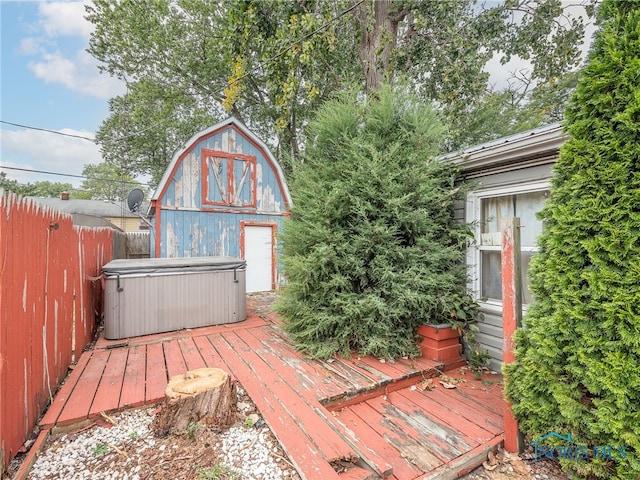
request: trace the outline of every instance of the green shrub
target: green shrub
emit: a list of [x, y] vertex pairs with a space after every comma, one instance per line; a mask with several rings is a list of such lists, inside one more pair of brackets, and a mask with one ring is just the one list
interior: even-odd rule
[[466, 292], [466, 268], [464, 262], [464, 247], [469, 235], [469, 227], [454, 220], [454, 204], [464, 193], [454, 184], [457, 172], [454, 168], [434, 159], [441, 145], [443, 129], [433, 109], [386, 85], [376, 96], [365, 99], [350, 92], [326, 104], [308, 130], [308, 145], [303, 166], [295, 171], [291, 186], [294, 203], [291, 219], [286, 222], [282, 237], [288, 282], [276, 306], [294, 343], [313, 357], [328, 357], [337, 353], [348, 355], [352, 349], [385, 358], [417, 355], [416, 330], [421, 323], [443, 323], [475, 316], [474, 304]]
[[599, 13], [600, 28], [588, 61], [566, 113], [566, 129], [570, 137], [561, 150], [555, 169], [551, 197], [541, 214], [546, 228], [539, 241], [541, 250], [532, 262], [531, 279], [536, 301], [525, 318], [526, 328], [516, 335], [516, 362], [506, 367], [506, 394], [522, 429], [535, 439], [553, 431], [564, 434], [569, 433], [577, 444], [585, 446], [623, 446], [627, 457], [607, 461], [600, 459], [562, 461], [563, 467], [584, 477], [636, 479], [640, 477], [640, 378], [638, 371], [640, 356], [640, 9], [638, 0], [604, 0]]

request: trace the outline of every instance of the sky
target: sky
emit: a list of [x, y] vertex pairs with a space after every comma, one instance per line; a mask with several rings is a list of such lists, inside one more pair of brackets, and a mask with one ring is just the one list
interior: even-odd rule
[[[109, 114], [108, 100], [125, 92], [124, 83], [106, 74], [100, 74], [97, 61], [87, 52], [92, 25], [84, 19], [84, 1], [14, 1], [0, 0], [1, 61], [0, 66], [0, 120], [7, 123], [0, 123], [0, 172], [6, 173], [9, 179], [25, 183], [44, 181], [70, 183], [78, 188], [82, 179], [58, 175], [25, 172], [16, 168], [80, 176], [85, 165], [101, 163], [100, 148], [94, 143], [74, 136], [93, 139], [96, 131]], [[517, 62], [502, 67], [496, 59], [490, 63], [491, 83], [496, 87], [503, 86], [509, 73], [521, 67]], [[11, 125], [9, 123], [55, 131], [64, 135]]]
[[[0, 1], [1, 61], [0, 120], [7, 122], [93, 139], [96, 131], [108, 115], [108, 98], [125, 93], [124, 84], [116, 79], [99, 73], [96, 60], [86, 52], [92, 25], [84, 19], [84, 4], [80, 2]], [[102, 162], [98, 145], [91, 141], [0, 123], [0, 166], [20, 168], [67, 174], [80, 175], [85, 165]], [[36, 174], [4, 168], [0, 168], [11, 179], [25, 184], [43, 180], [71, 183], [77, 187], [82, 179], [55, 175]]]

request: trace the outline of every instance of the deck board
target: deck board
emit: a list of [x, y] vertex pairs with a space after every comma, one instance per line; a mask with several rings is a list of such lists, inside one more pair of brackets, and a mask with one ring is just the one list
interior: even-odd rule
[[[298, 386], [306, 398], [318, 400], [327, 394], [338, 394], [344, 390], [334, 382], [326, 381], [328, 373], [325, 371], [319, 381], [316, 369], [308, 369], [309, 362], [302, 361], [298, 359], [291, 360], [287, 355], [283, 355], [269, 345], [269, 336], [264, 334], [260, 329], [256, 329], [243, 336], [244, 341], [252, 348], [254, 352], [260, 356], [264, 362], [277, 370], [289, 384]], [[321, 391], [322, 395], [318, 395]]]
[[206, 364], [201, 355], [197, 347], [194, 342], [194, 338], [184, 338], [178, 340], [178, 344], [182, 352], [182, 354], [186, 364], [187, 370], [193, 370], [206, 367]]
[[[351, 407], [351, 410], [376, 431], [382, 437], [398, 451], [402, 459], [409, 464], [418, 468], [422, 473], [430, 471], [439, 466], [443, 463], [442, 459], [436, 456], [426, 443], [411, 437], [404, 432], [402, 419], [394, 417], [389, 411], [384, 415], [380, 415], [367, 401]], [[399, 471], [394, 465], [394, 475], [401, 476]]]
[[387, 477], [392, 474], [401, 480], [412, 479], [418, 476], [422, 473], [419, 469], [409, 464], [401, 458], [400, 452], [396, 449], [383, 437], [370, 426], [366, 421], [362, 419], [353, 411], [353, 407], [347, 407], [336, 413], [336, 420], [345, 427], [345, 432], [351, 439], [354, 444], [359, 446], [360, 451], [363, 457], [367, 459], [368, 464], [375, 467], [376, 473], [383, 477]]
[[458, 436], [458, 432], [451, 426], [438, 420], [440, 419], [432, 417], [428, 409], [430, 405], [417, 406], [403, 395], [401, 391], [391, 392], [387, 397], [390, 403], [395, 407], [396, 415], [403, 423], [404, 427], [409, 435], [414, 435], [414, 438], [430, 442], [430, 445], [436, 455], [448, 461], [462, 454], [467, 450], [471, 449], [473, 445], [470, 445]]
[[104, 411], [108, 411], [113, 408], [113, 399], [120, 399], [127, 361], [129, 351], [126, 349], [119, 349], [111, 351], [96, 393], [95, 398], [89, 410], [89, 417]]
[[[424, 467], [423, 471], [429, 471], [445, 463], [446, 459], [438, 456], [436, 451], [430, 447], [429, 442], [422, 435], [412, 435], [408, 432], [403, 418], [397, 413], [397, 409], [381, 396], [365, 401], [368, 408], [371, 409], [367, 414], [366, 418], [370, 418], [372, 426], [385, 433], [385, 437], [401, 452], [406, 452], [406, 458], [416, 458], [415, 464]], [[377, 428], [374, 422], [377, 422]]]
[[411, 402], [415, 405], [415, 411], [423, 410], [428, 411], [431, 418], [437, 421], [442, 425], [446, 425], [453, 428], [456, 433], [456, 437], [467, 443], [461, 448], [473, 448], [478, 444], [491, 438], [495, 435], [478, 425], [473, 420], [469, 420], [461, 416], [447, 406], [434, 401], [419, 391], [406, 389], [400, 392], [403, 397]]
[[503, 424], [502, 417], [496, 414], [476, 401], [470, 399], [462, 395], [459, 387], [454, 391], [445, 391], [444, 389], [436, 388], [430, 391], [426, 390], [419, 393], [429, 401], [433, 401], [448, 408], [463, 419], [475, 423], [488, 432], [492, 437], [503, 431]]
[[305, 358], [301, 352], [293, 348], [279, 328], [262, 329], [260, 332], [251, 332], [255, 335], [259, 335], [263, 343], [267, 344], [283, 358], [289, 365], [293, 366], [297, 369], [301, 368], [311, 376], [317, 379], [313, 382], [319, 386], [319, 400], [329, 395], [336, 395], [351, 388], [351, 384], [345, 382], [340, 378], [333, 376], [325, 367], [325, 363]]
[[[206, 367], [213, 368], [220, 368], [224, 369], [227, 368], [225, 363], [222, 358], [213, 345], [212, 340], [211, 336], [200, 336], [194, 338], [194, 343], [199, 350], [202, 357], [205, 363]], [[217, 338], [221, 338], [218, 335]], [[214, 338], [213, 342], [215, 342]]]
[[132, 407], [143, 405], [145, 402], [145, 398], [146, 357], [146, 346], [142, 345], [135, 345], [129, 352], [123, 384], [119, 404], [119, 408]]
[[170, 378], [174, 376], [186, 373], [188, 369], [185, 362], [179, 345], [177, 340], [170, 340], [162, 343], [164, 351], [165, 361], [168, 377]]
[[145, 403], [149, 404], [161, 401], [165, 395], [165, 391], [168, 381], [164, 353], [162, 344], [158, 343], [148, 344], [146, 348], [145, 386]]
[[81, 355], [73, 369], [56, 395], [52, 403], [39, 424], [43, 429], [47, 429], [55, 425], [63, 409], [70, 398], [77, 383], [81, 378], [84, 371], [92, 356], [90, 351]]
[[362, 467], [337, 475], [329, 461], [341, 458], [360, 459], [361, 464], [389, 479], [432, 478], [478, 465], [486, 456], [486, 451], [502, 442], [504, 403], [500, 376], [484, 374], [481, 381], [465, 368], [447, 372], [451, 377], [465, 379], [454, 389], [421, 390], [410, 386], [439, 373], [442, 364], [421, 358], [382, 362], [373, 357], [353, 355], [349, 358], [336, 358], [329, 362], [310, 359], [293, 347], [279, 325], [251, 314], [247, 321], [234, 324], [159, 334], [120, 341], [97, 341], [95, 350], [84, 352], [40, 423], [45, 428], [79, 422], [99, 413], [135, 405], [156, 403], [163, 399], [168, 377], [206, 366], [223, 368], [242, 384], [303, 479], [375, 478]]
[[64, 406], [56, 423], [59, 425], [67, 425], [87, 418], [106, 365], [110, 352], [105, 350], [92, 352], [90, 360], [82, 374], [81, 379], [76, 385], [72, 394]]
[[[242, 352], [242, 357], [245, 361], [249, 361], [264, 385], [269, 385], [278, 391], [278, 399], [289, 418], [303, 430], [308, 438], [312, 439], [318, 448], [329, 462], [340, 460], [345, 460], [349, 461], [357, 457], [355, 452], [323, 421], [315, 413], [308, 403], [289, 385], [287, 381], [257, 354], [249, 344], [245, 343], [236, 333], [223, 335], [223, 337], [236, 352]], [[252, 386], [244, 386], [248, 391]], [[264, 390], [263, 385], [258, 388]]]

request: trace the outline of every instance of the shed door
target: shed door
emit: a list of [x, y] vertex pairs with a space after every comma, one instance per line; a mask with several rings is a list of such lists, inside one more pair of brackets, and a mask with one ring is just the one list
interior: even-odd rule
[[273, 234], [275, 226], [256, 226], [244, 225], [244, 238], [243, 251], [246, 262], [246, 290], [248, 293], [252, 292], [269, 291], [274, 288], [274, 263]]

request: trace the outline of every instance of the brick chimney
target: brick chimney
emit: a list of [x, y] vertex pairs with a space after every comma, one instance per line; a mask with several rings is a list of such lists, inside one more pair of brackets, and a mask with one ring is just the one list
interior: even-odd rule
[[65, 191], [63, 192], [61, 192], [61, 200], [69, 200], [69, 193]]

